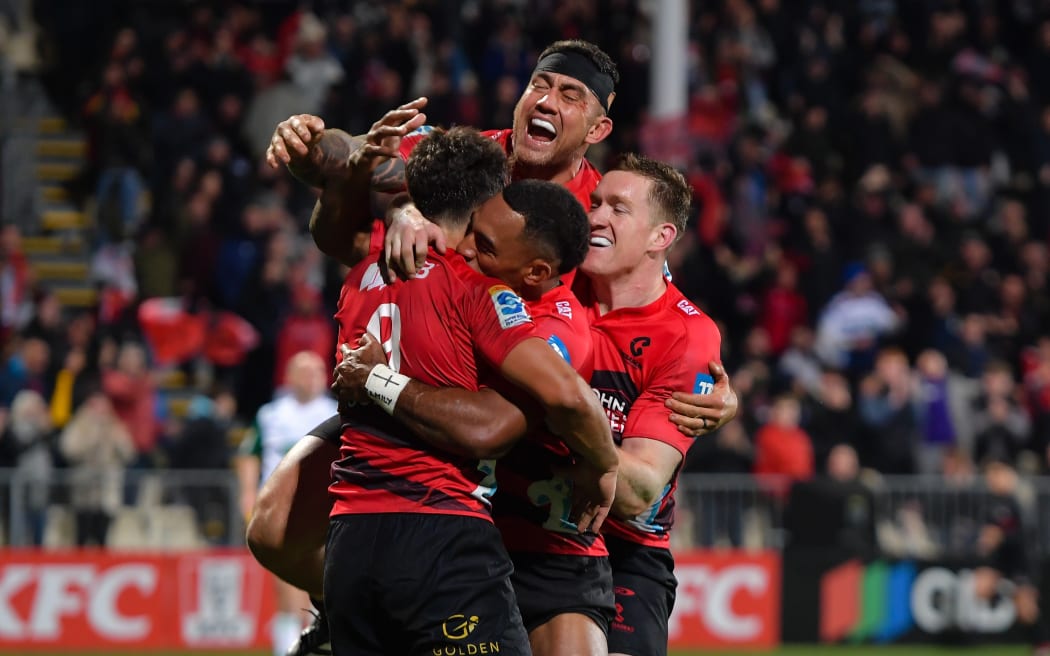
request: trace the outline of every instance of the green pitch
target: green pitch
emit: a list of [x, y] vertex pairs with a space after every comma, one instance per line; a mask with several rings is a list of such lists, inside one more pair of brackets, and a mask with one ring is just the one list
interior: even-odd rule
[[[757, 651], [672, 651], [669, 656], [940, 656], [1028, 656], [1030, 649], [1020, 646], [946, 647], [908, 646], [816, 646], [795, 645], [768, 652]], [[271, 656], [267, 651], [225, 651], [133, 652], [129, 651], [87, 652], [33, 652], [19, 656], [104, 656]], [[0, 654], [6, 656], [15, 654], [0, 648]]]
[[823, 646], [793, 645], [767, 652], [738, 651], [734, 652], [698, 651], [685, 651], [671, 652], [671, 656], [757, 656], [761, 655], [778, 656], [958, 656], [1028, 656], [1031, 650], [1022, 646], [942, 647], [914, 646]]

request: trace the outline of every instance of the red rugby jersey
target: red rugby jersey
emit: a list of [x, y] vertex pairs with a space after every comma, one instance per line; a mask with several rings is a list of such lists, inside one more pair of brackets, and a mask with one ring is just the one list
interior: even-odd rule
[[[474, 272], [458, 254], [440, 255], [431, 250], [424, 266], [412, 280], [385, 285], [378, 271], [378, 254], [371, 255], [352, 269], [345, 282], [336, 318], [340, 325], [340, 339], [352, 344], [366, 331], [381, 337], [391, 368], [430, 385], [478, 390], [479, 368], [497, 370], [508, 352], [522, 341], [534, 335], [534, 325], [521, 299], [502, 283]], [[340, 460], [333, 465], [333, 515], [391, 512], [469, 515], [490, 519], [489, 500], [494, 488], [494, 462], [480, 461], [449, 454], [429, 446], [380, 409], [364, 405], [355, 412], [343, 434]]]
[[[542, 430], [523, 438], [497, 465], [498, 491], [493, 501], [493, 517], [508, 550], [586, 556], [607, 556], [603, 538], [594, 534], [581, 535], [569, 519], [572, 501], [570, 484], [554, 472], [572, 466], [574, 459], [568, 447], [557, 436]], [[527, 305], [536, 325], [536, 335], [546, 338], [549, 344], [587, 380], [593, 368], [593, 343], [585, 312], [568, 286], [562, 285]]]
[[[659, 299], [644, 307], [616, 309], [601, 316], [586, 278], [580, 276], [574, 289], [588, 313], [594, 337], [595, 368], [590, 382], [606, 411], [617, 445], [630, 438], [647, 438], [670, 444], [684, 456], [694, 441], [681, 433], [669, 419], [670, 411], [663, 405], [674, 391], [709, 392], [713, 384], [709, 369], [709, 361], [720, 361], [720, 335], [714, 322], [698, 309], [671, 284]], [[667, 548], [674, 517], [674, 496], [678, 473], [677, 469], [660, 496], [647, 511], [627, 521], [609, 518], [602, 528], [605, 534], [648, 546]]]

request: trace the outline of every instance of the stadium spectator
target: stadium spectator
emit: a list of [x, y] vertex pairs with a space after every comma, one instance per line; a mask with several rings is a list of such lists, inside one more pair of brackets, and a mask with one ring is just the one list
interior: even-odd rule
[[7, 450], [13, 457], [9, 463], [25, 482], [24, 492], [25, 496], [24, 507], [27, 511], [25, 519], [31, 533], [32, 545], [42, 546], [47, 508], [51, 492], [53, 463], [52, 446], [53, 430], [46, 403], [39, 393], [31, 390], [23, 390], [16, 395], [12, 403], [6, 427], [0, 430], [0, 450]]
[[817, 325], [816, 350], [826, 365], [859, 373], [866, 371], [870, 367], [879, 338], [893, 331], [898, 326], [898, 318], [883, 296], [874, 289], [871, 275], [862, 264], [855, 263], [847, 267], [844, 277], [844, 289], [832, 298], [824, 309]]
[[944, 469], [944, 458], [957, 447], [961, 447], [965, 453], [973, 452], [973, 424], [969, 406], [976, 391], [974, 383], [949, 370], [946, 358], [938, 351], [930, 349], [922, 352], [916, 361], [916, 374], [918, 378], [918, 388], [916, 392], [916, 408], [919, 415], [921, 438], [917, 455], [918, 472], [926, 474], [941, 474]]
[[33, 309], [29, 296], [30, 286], [28, 261], [21, 249], [21, 236], [19, 228], [13, 224], [0, 226], [0, 339], [7, 340], [15, 330], [23, 327], [32, 316]]
[[798, 400], [791, 396], [781, 396], [774, 401], [770, 411], [770, 421], [755, 434], [755, 450], [754, 473], [758, 475], [768, 475], [785, 476], [793, 480], [807, 480], [814, 474], [813, 447], [809, 436], [800, 427], [800, 405]]
[[136, 450], [136, 466], [142, 467], [149, 466], [158, 437], [158, 428], [155, 418], [156, 395], [152, 378], [147, 366], [145, 349], [139, 344], [128, 342], [119, 347], [114, 366], [104, 368], [102, 374], [102, 388], [112, 405], [113, 411], [129, 432]]
[[915, 471], [914, 452], [916, 441], [917, 423], [913, 406], [913, 388], [910, 368], [906, 356], [899, 349], [887, 348], [878, 353], [874, 372], [861, 381], [859, 388], [858, 408], [862, 426], [860, 449], [861, 461], [881, 472], [893, 474], [909, 474]]
[[292, 293], [293, 313], [283, 321], [278, 333], [276, 347], [277, 351], [275, 370], [277, 376], [274, 382], [276, 388], [280, 388], [284, 383], [284, 373], [291, 358], [300, 351], [309, 351], [317, 354], [324, 362], [328, 362], [332, 357], [335, 340], [335, 330], [329, 316], [322, 311], [320, 294], [306, 285], [299, 285]]
[[121, 505], [125, 467], [135, 458], [136, 448], [131, 435], [115, 412], [107, 396], [100, 391], [95, 391], [85, 400], [61, 434], [59, 442], [60, 451], [70, 465], [70, 503], [74, 511], [76, 530], [76, 545], [81, 546], [91, 545], [104, 546], [112, 518]]
[[875, 521], [876, 510], [873, 492], [860, 482], [857, 454], [851, 446], [841, 443], [832, 449], [827, 458], [827, 473], [811, 480], [797, 482], [792, 486], [784, 518], [785, 527], [789, 533], [788, 548], [804, 547], [821, 548], [835, 547], [846, 550], [857, 557], [866, 557], [876, 552]]
[[849, 384], [844, 376], [834, 371], [825, 371], [820, 376], [818, 382], [819, 387], [806, 398], [806, 419], [803, 424], [812, 441], [815, 463], [817, 471], [827, 472], [827, 457], [836, 446], [842, 444], [853, 445], [857, 443], [860, 426]]

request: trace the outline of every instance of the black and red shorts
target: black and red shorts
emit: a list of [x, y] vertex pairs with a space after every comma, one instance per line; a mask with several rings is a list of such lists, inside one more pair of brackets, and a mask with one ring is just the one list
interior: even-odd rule
[[511, 579], [526, 630], [530, 632], [559, 615], [567, 613], [581, 614], [590, 618], [606, 633], [614, 612], [613, 579], [608, 557], [579, 556], [522, 552], [513, 552], [511, 556], [514, 566], [514, 572]]
[[373, 656], [390, 655], [421, 656], [472, 654], [498, 654], [502, 656], [527, 656], [532, 653], [510, 581], [512, 565], [495, 526], [484, 519], [454, 515], [387, 513], [334, 516], [329, 527], [324, 576], [325, 605], [335, 655]]
[[673, 573], [674, 563], [670, 552], [666, 549], [644, 546], [606, 535], [606, 544], [610, 554], [609, 559], [613, 572], [616, 614], [610, 625], [608, 637], [609, 653], [625, 654], [631, 656], [667, 656], [668, 624], [675, 600], [677, 583]]

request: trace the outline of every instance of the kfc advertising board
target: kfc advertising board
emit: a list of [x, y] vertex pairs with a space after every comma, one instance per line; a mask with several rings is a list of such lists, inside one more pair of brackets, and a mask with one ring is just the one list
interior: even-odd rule
[[776, 646], [780, 639], [780, 556], [775, 552], [712, 552], [687, 552], [675, 554], [675, 574], [678, 581], [677, 597], [669, 625], [670, 645], [674, 648], [697, 648], [732, 647], [765, 648]]
[[273, 590], [269, 579], [246, 551], [214, 551], [174, 554], [135, 555], [94, 551], [65, 552], [7, 551], [0, 563], [0, 652], [66, 649], [262, 648], [268, 645], [268, 622], [274, 611]]

